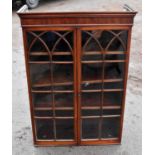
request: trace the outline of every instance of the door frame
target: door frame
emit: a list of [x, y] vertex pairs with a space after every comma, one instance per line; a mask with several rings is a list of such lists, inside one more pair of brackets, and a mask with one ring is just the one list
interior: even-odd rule
[[[77, 78], [77, 73], [76, 52], [76, 42], [77, 38], [76, 35], [76, 31], [75, 27], [71, 26], [65, 27], [58, 26], [60, 27], [38, 27], [32, 26], [34, 27], [23, 27], [22, 31], [23, 33], [23, 38], [24, 50], [25, 60], [26, 72], [28, 89], [29, 99], [29, 104], [31, 119], [32, 128], [33, 138], [33, 142], [35, 146], [42, 146], [61, 145], [76, 145], [77, 143], [78, 136], [77, 135], [77, 115], [77, 82], [76, 84]], [[74, 89], [74, 127], [74, 140], [55, 140], [38, 140], [37, 137], [36, 125], [34, 116], [34, 107], [32, 99], [32, 95], [31, 90], [32, 86], [30, 76], [29, 56], [28, 45], [27, 36], [27, 32], [32, 31], [66, 31], [68, 30], [72, 30], [73, 32], [73, 53], [73, 61], [74, 61], [73, 65], [74, 65], [73, 69], [74, 79], [73, 83]]]
[[[78, 117], [77, 123], [78, 121], [78, 128], [77, 130], [78, 134], [77, 144], [80, 145], [93, 145], [114, 144], [119, 144], [121, 143], [122, 135], [123, 124], [124, 116], [125, 103], [126, 91], [127, 82], [128, 72], [129, 59], [130, 51], [131, 33], [131, 26], [125, 25], [120, 26], [112, 25], [107, 25], [109, 26], [104, 25], [102, 26], [86, 26], [78, 27], [76, 28], [77, 38], [77, 47], [76, 51], [77, 65], [77, 101], [78, 105], [77, 109]], [[126, 59], [127, 61], [124, 66], [124, 77], [123, 90], [124, 88], [123, 94], [121, 106], [121, 111], [120, 124], [120, 128], [119, 135], [118, 139], [96, 140], [82, 140], [81, 136], [82, 131], [81, 124], [81, 80], [82, 76], [81, 69], [81, 62], [82, 50], [81, 42], [82, 38], [81, 34], [82, 30], [126, 30], [128, 31], [127, 44]]]

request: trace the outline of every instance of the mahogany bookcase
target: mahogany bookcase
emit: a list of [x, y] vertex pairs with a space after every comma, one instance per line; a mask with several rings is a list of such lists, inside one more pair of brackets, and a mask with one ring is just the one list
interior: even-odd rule
[[23, 6], [18, 12], [21, 22], [23, 34], [26, 70], [27, 76], [29, 97], [34, 145], [39, 146], [66, 145], [86, 145], [109, 144], [120, 144], [122, 138], [123, 118], [124, 114], [126, 90], [130, 49], [131, 31], [133, 23], [133, 18], [137, 13], [125, 5], [127, 11], [89, 12], [51, 12], [47, 13], [41, 12], [24, 12], [27, 6]]

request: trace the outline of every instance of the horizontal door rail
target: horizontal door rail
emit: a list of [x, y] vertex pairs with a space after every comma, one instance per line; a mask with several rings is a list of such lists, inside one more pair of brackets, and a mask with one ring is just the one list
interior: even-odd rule
[[37, 141], [40, 142], [45, 142], [43, 141], [49, 142], [47, 141], [52, 142], [67, 142], [65, 141], [70, 142], [74, 142], [76, 140], [71, 138], [69, 139], [57, 139], [51, 138], [53, 139], [48, 139], [44, 140], [40, 139], [37, 138]]

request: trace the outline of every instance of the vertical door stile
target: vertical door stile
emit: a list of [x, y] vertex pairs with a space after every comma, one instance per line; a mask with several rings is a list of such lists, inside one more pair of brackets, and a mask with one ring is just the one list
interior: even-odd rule
[[99, 128], [99, 140], [103, 139], [102, 138], [102, 123], [103, 119], [102, 116], [103, 112], [104, 98], [104, 70], [105, 66], [104, 68], [105, 64], [104, 61], [106, 57], [105, 54], [103, 54], [104, 49], [102, 49], [102, 62], [103, 60], [102, 65], [102, 76], [101, 74], [102, 78], [102, 81], [101, 92], [102, 90], [101, 95], [101, 100], [100, 109], [100, 113]]
[[36, 140], [36, 132], [37, 134], [35, 124], [34, 114], [34, 110], [32, 101], [31, 86], [32, 86], [30, 78], [30, 74], [29, 61], [29, 55], [28, 46], [27, 37], [26, 33], [29, 32], [24, 29], [22, 29], [23, 35], [24, 52], [25, 58], [26, 75], [27, 77], [28, 92], [29, 98], [29, 104], [31, 119], [32, 128], [33, 136], [33, 141], [35, 144]]
[[54, 98], [55, 93], [54, 95], [53, 83], [54, 83], [53, 77], [53, 73], [52, 66], [53, 68], [52, 63], [52, 57], [53, 51], [50, 52], [49, 50], [50, 64], [50, 76], [51, 80], [50, 78], [51, 82], [51, 90], [52, 104], [53, 118], [53, 128], [54, 138], [55, 142], [57, 138], [56, 137], [56, 127], [55, 112], [55, 98], [54, 100], [55, 96]]
[[78, 136], [77, 142], [79, 146], [81, 142], [81, 32], [79, 28], [76, 28], [76, 36], [77, 40], [76, 45], [76, 50], [77, 48], [76, 52], [77, 68], [77, 104], [78, 102], [77, 110], [77, 115], [78, 113], [77, 120], [77, 138]]
[[128, 73], [129, 65], [130, 51], [131, 40], [131, 36], [132, 28], [128, 28], [127, 44], [126, 53], [127, 51], [126, 56], [126, 61], [124, 69], [124, 80], [123, 78], [124, 82], [124, 86], [123, 91], [124, 89], [122, 103], [121, 114], [120, 127], [120, 131], [119, 135], [120, 141], [122, 140], [122, 136], [123, 124], [124, 115], [125, 105], [126, 93], [127, 89], [126, 91], [127, 85]]
[[74, 64], [74, 130], [75, 140], [77, 144], [78, 138], [78, 129], [77, 131], [78, 125], [78, 101], [77, 97], [78, 99], [78, 93], [77, 95], [78, 90], [78, 86], [77, 81], [78, 78], [77, 77], [78, 73], [77, 75], [77, 61], [78, 63], [77, 58], [77, 31], [76, 29], [72, 30], [74, 31], [74, 41], [73, 54], [72, 52]]

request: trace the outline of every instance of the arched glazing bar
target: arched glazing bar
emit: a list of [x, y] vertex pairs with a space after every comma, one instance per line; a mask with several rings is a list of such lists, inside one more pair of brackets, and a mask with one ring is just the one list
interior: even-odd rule
[[104, 50], [101, 44], [96, 36], [95, 35], [99, 32], [97, 31], [96, 31], [93, 33], [86, 31], [82, 31], [85, 33], [88, 35], [89, 35], [89, 37], [86, 41], [82, 48], [82, 52], [85, 52], [85, 50], [90, 41], [93, 39], [98, 46], [102, 55], [102, 70], [101, 79], [102, 77], [101, 82], [101, 91], [102, 89], [101, 93], [101, 97], [100, 108], [100, 114], [98, 128], [99, 129], [98, 132], [99, 130], [98, 135], [98, 139], [101, 139], [102, 138], [101, 134], [102, 136], [101, 128], [102, 130], [102, 116], [104, 100], [104, 90], [103, 92], [104, 88], [104, 77], [105, 71], [104, 67], [105, 69], [105, 64], [104, 59], [105, 61], [105, 56], [106, 55], [102, 54], [103, 49]]
[[[52, 65], [53, 65], [52, 63], [55, 50], [57, 46], [59, 46], [60, 41], [63, 40], [64, 43], [68, 46], [69, 50], [71, 53], [72, 56], [73, 54], [73, 49], [69, 42], [68, 41], [65, 37], [71, 33], [72, 33], [72, 31], [68, 31], [62, 34], [56, 31], [45, 31], [43, 32], [42, 32], [38, 34], [37, 34], [34, 32], [29, 32], [34, 38], [31, 42], [29, 48], [29, 52], [31, 52], [31, 50], [36, 41], [39, 40], [41, 44], [45, 49], [45, 52], [47, 52], [50, 59], [50, 72], [51, 88], [51, 95], [52, 101], [53, 105], [52, 103], [53, 115], [53, 126], [54, 138], [55, 142], [57, 140], [56, 125], [56, 121], [55, 116], [56, 118], [55, 109], [55, 94], [53, 94], [54, 90], [54, 88], [52, 84], [53, 82], [54, 84], [53, 72]], [[48, 44], [47, 46], [46, 40], [43, 39], [42, 36], [50, 32], [56, 35], [57, 37], [58, 35], [58, 39], [55, 42], [50, 51]]]

